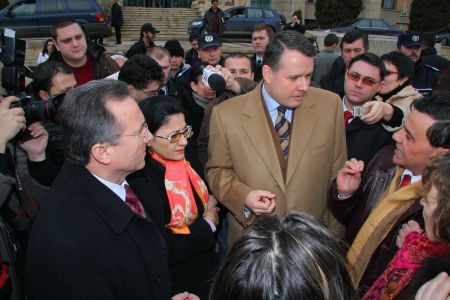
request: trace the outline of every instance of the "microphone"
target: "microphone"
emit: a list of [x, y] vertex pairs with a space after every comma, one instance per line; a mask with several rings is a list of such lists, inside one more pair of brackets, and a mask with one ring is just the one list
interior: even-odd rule
[[225, 91], [226, 84], [225, 80], [221, 73], [215, 70], [216, 69], [211, 69], [203, 68], [203, 84], [208, 87], [216, 91], [216, 97], [223, 93], [224, 89]]

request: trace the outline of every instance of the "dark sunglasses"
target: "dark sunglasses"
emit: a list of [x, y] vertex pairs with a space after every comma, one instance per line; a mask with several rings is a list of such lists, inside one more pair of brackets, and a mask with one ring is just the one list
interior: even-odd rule
[[171, 133], [170, 135], [166, 137], [155, 135], [153, 136], [160, 138], [166, 139], [167, 140], [171, 143], [175, 143], [179, 141], [181, 138], [183, 136], [187, 138], [188, 138], [192, 137], [193, 133], [192, 128], [190, 125], [187, 125], [184, 129]]
[[388, 76], [392, 74], [400, 74], [398, 72], [386, 70], [386, 75], [384, 76]]
[[372, 86], [379, 83], [381, 81], [376, 81], [375, 79], [368, 77], [363, 77], [358, 73], [354, 72], [351, 72], [347, 71], [347, 78], [353, 81], [357, 82], [362, 78], [362, 83], [368, 86]]

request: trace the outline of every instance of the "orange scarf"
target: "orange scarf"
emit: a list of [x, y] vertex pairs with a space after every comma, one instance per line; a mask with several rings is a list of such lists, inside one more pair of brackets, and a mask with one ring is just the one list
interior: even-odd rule
[[151, 157], [165, 167], [165, 179], [164, 181], [170, 207], [171, 217], [170, 223], [165, 225], [175, 234], [190, 234], [189, 225], [195, 222], [198, 216], [198, 211], [194, 195], [192, 190], [191, 183], [194, 188], [206, 209], [209, 195], [206, 185], [200, 177], [185, 159], [176, 161], [170, 160], [166, 160], [156, 153], [149, 151]]

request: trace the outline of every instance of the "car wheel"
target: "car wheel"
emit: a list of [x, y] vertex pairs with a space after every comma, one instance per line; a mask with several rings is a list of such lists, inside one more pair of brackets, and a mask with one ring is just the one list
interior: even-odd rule
[[442, 38], [441, 45], [444, 46], [450, 46], [449, 39], [445, 38], [443, 40]]

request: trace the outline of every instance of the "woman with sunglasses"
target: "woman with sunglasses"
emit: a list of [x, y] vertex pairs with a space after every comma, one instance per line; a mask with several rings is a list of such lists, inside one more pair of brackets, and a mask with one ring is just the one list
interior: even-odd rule
[[[411, 85], [414, 74], [414, 62], [402, 53], [397, 51], [392, 51], [381, 56], [386, 68], [386, 74], [380, 85], [379, 95], [383, 100], [386, 103], [398, 106], [403, 110], [405, 119], [410, 110], [410, 107], [412, 102], [423, 97], [420, 93], [415, 90]], [[384, 128], [389, 131], [396, 131], [399, 127], [392, 128], [383, 124]]]
[[146, 156], [146, 164], [143, 170], [130, 176], [127, 180], [136, 192], [153, 192], [152, 187], [156, 187], [159, 195], [155, 195], [154, 207], [148, 212], [153, 220], [159, 224], [166, 242], [173, 294], [189, 291], [203, 299], [207, 298], [210, 282], [218, 265], [217, 256], [215, 250], [215, 241], [214, 232], [218, 223], [218, 213], [217, 202], [214, 197], [209, 195], [207, 187], [202, 178], [203, 172], [195, 153], [189, 146], [188, 141], [193, 132], [191, 127], [186, 123], [182, 108], [178, 100], [167, 96], [156, 96], [139, 104], [153, 137], [148, 145], [148, 152]]

